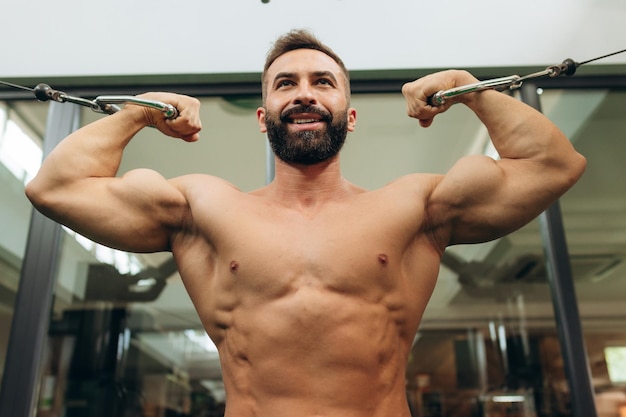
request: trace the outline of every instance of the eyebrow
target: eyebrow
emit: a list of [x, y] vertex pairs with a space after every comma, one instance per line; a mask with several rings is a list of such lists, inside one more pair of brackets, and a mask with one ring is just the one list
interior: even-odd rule
[[[326, 77], [330, 79], [337, 84], [337, 79], [333, 73], [329, 71], [314, 71], [309, 74], [317, 78], [322, 77]], [[297, 77], [296, 73], [292, 72], [279, 72], [274, 78], [274, 82], [281, 79], [292, 79]]]

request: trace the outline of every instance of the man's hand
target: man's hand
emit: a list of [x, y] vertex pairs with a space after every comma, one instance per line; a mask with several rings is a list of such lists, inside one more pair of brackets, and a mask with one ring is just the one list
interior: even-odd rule
[[183, 139], [188, 142], [196, 142], [199, 138], [199, 133], [202, 127], [199, 114], [200, 104], [199, 100], [192, 97], [170, 93], [147, 93], [138, 96], [139, 98], [157, 101], [173, 105], [178, 111], [179, 115], [174, 119], [167, 119], [162, 111], [146, 107], [129, 105], [125, 107], [138, 107], [141, 112], [134, 108], [142, 117], [146, 125], [153, 126], [166, 135], [171, 137]]
[[432, 123], [434, 118], [437, 114], [445, 112], [451, 105], [464, 99], [470, 99], [467, 97], [461, 98], [460, 96], [454, 99], [447, 100], [442, 106], [432, 106], [428, 104], [428, 98], [432, 96], [439, 91], [448, 89], [477, 82], [478, 80], [469, 73], [465, 71], [453, 70], [448, 70], [428, 75], [412, 82], [403, 85], [402, 92], [406, 99], [407, 103], [407, 112], [409, 116], [418, 119], [421, 127], [429, 127]]

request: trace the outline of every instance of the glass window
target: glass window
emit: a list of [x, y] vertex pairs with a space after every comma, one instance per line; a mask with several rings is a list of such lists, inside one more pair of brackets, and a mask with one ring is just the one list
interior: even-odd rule
[[593, 383], [596, 394], [596, 405], [599, 416], [626, 415], [626, 384], [624, 380], [626, 337], [626, 310], [624, 306], [626, 291], [626, 190], [624, 183], [626, 176], [626, 165], [624, 159], [626, 148], [624, 137], [626, 130], [626, 92], [613, 90], [545, 90], [542, 96], [542, 106], [552, 109], [552, 118], [566, 131], [578, 150], [587, 157], [587, 169], [583, 177], [561, 201], [567, 240], [574, 272], [575, 285]]
[[41, 160], [41, 132], [28, 126], [25, 122], [31, 114], [37, 114], [38, 121], [45, 124], [45, 107], [37, 103], [14, 101], [12, 102], [0, 102], [0, 257], [0, 379], [3, 373], [15, 303], [15, 296], [18, 288], [21, 269], [24, 256], [31, 212], [31, 206], [24, 194], [24, 182], [37, 170]]
[[571, 415], [568, 392], [556, 329], [538, 224], [536, 220], [516, 232], [493, 242], [477, 245], [463, 245], [449, 248], [444, 256], [438, 282], [425, 314], [413, 347], [407, 374], [407, 392], [414, 416], [452, 416], [456, 417], [514, 415], [528, 417], [562, 415]]

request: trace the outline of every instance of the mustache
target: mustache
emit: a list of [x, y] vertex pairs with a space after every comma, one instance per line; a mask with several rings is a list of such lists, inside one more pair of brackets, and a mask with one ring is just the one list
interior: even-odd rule
[[331, 123], [333, 119], [332, 114], [319, 108], [314, 106], [299, 105], [284, 111], [280, 116], [280, 121], [284, 123], [289, 122], [289, 118], [294, 114], [308, 113], [315, 114], [319, 115], [322, 119], [322, 121]]

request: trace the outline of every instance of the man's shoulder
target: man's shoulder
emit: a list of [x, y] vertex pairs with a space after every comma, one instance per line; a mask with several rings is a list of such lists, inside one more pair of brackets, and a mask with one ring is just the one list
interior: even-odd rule
[[391, 192], [418, 192], [424, 196], [428, 196], [436, 186], [443, 179], [444, 175], [440, 174], [424, 173], [411, 173], [397, 178], [383, 186], [380, 190], [387, 190]]
[[190, 174], [181, 176], [169, 180], [172, 184], [178, 188], [184, 193], [195, 193], [201, 191], [204, 193], [219, 192], [228, 192], [241, 193], [241, 190], [233, 184], [219, 177], [206, 174]]
[[225, 207], [232, 207], [240, 204], [247, 194], [231, 183], [219, 177], [203, 174], [190, 174], [171, 179], [172, 184], [177, 188], [184, 197], [191, 212], [193, 212], [196, 216], [202, 213], [214, 216], [223, 211]]
[[415, 226], [421, 226], [425, 218], [425, 212], [427, 208], [434, 189], [441, 181], [443, 175], [415, 173], [402, 176], [377, 189], [363, 193], [357, 198], [371, 212], [385, 213], [385, 216], [393, 218], [399, 223], [405, 221]]

